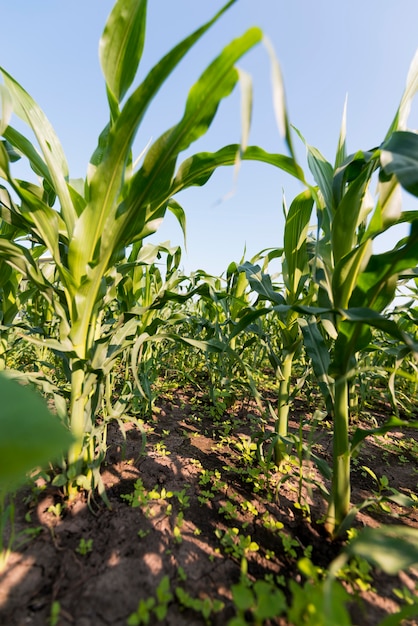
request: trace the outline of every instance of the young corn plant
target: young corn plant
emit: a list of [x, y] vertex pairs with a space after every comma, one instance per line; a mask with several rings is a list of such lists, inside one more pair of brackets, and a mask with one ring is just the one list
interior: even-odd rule
[[[231, 164], [239, 157], [240, 145], [231, 146], [212, 155], [190, 157], [176, 170], [178, 156], [207, 131], [222, 99], [229, 95], [240, 78], [235, 63], [262, 38], [260, 29], [252, 28], [228, 45], [208, 67], [189, 91], [182, 119], [161, 136], [144, 152], [142, 165], [137, 168], [132, 156], [133, 142], [146, 112], [157, 92], [190, 49], [233, 3], [229, 2], [213, 18], [176, 46], [153, 67], [140, 85], [128, 93], [134, 80], [144, 47], [147, 0], [117, 0], [106, 24], [100, 43], [100, 61], [105, 80], [110, 119], [100, 136], [84, 180], [71, 180], [63, 149], [51, 125], [42, 110], [18, 82], [3, 69], [1, 134], [4, 139], [0, 144], [0, 175], [10, 192], [2, 195], [2, 219], [18, 226], [42, 250], [50, 256], [60, 279], [52, 284], [30, 249], [12, 237], [0, 236], [0, 258], [14, 268], [40, 292], [51, 307], [59, 321], [59, 337], [45, 340], [45, 345], [66, 357], [70, 379], [69, 425], [75, 440], [68, 454], [64, 477], [69, 497], [75, 496], [79, 488], [100, 487], [100, 464], [103, 457], [103, 446], [96, 452], [97, 423], [96, 419], [103, 392], [103, 377], [111, 368], [119, 354], [134, 342], [141, 320], [135, 315], [120, 327], [118, 333], [102, 325], [105, 310], [116, 297], [114, 272], [129, 246], [140, 243], [157, 229], [168, 208], [182, 221], [184, 216], [172, 195], [191, 185], [202, 185], [218, 166]], [[20, 180], [13, 175], [15, 153], [26, 159], [38, 177], [36, 183]], [[39, 148], [10, 124], [12, 111], [31, 128]]]
[[[298, 195], [291, 204], [286, 214], [283, 250], [273, 251], [276, 256], [280, 253], [282, 260], [282, 273], [283, 286], [280, 290], [273, 284], [270, 277], [257, 265], [250, 263], [243, 264], [240, 269], [244, 271], [253, 290], [258, 295], [258, 301], [271, 302], [279, 326], [280, 342], [280, 353], [272, 348], [267, 336], [267, 342], [270, 347], [269, 354], [271, 363], [275, 369], [278, 383], [277, 413], [270, 409], [274, 415], [276, 436], [274, 446], [274, 462], [279, 466], [286, 455], [289, 413], [291, 398], [291, 381], [294, 359], [302, 345], [302, 334], [299, 321], [299, 313], [293, 308], [295, 304], [310, 305], [315, 297], [315, 287], [310, 278], [308, 246], [309, 242], [308, 232], [314, 201], [309, 190]], [[271, 312], [271, 308], [255, 309], [242, 318], [240, 329], [253, 321], [254, 316], [263, 315]]]
[[[418, 135], [405, 130], [410, 101], [418, 87], [418, 56], [411, 67], [405, 92], [393, 123], [383, 143], [377, 148], [367, 151], [360, 151], [347, 157], [345, 153], [345, 124], [344, 122], [334, 167], [313, 147], [307, 146], [309, 167], [319, 187], [310, 189], [317, 206], [319, 232], [314, 279], [318, 284], [318, 300], [322, 307], [303, 310], [307, 317], [302, 326], [306, 348], [311, 357], [314, 369], [320, 378], [327, 381], [332, 397], [333, 429], [333, 466], [331, 490], [325, 524], [328, 533], [333, 537], [344, 531], [352, 518], [350, 511], [350, 468], [351, 454], [370, 431], [357, 430], [350, 442], [349, 431], [349, 385], [356, 368], [356, 355], [367, 347], [371, 339], [371, 328], [375, 327], [404, 343], [416, 357], [417, 347], [412, 338], [385, 314], [385, 310], [393, 301], [396, 292], [397, 276], [418, 265], [418, 211], [401, 211], [400, 185], [414, 195], [418, 195]], [[372, 243], [377, 236], [399, 223], [410, 223], [410, 233], [389, 251], [381, 254], [373, 254]], [[325, 318], [336, 340], [333, 348], [329, 349], [317, 325], [314, 315]], [[375, 203], [368, 189], [378, 174], [377, 198]], [[382, 428], [382, 432], [391, 428], [394, 424], [390, 422]]]

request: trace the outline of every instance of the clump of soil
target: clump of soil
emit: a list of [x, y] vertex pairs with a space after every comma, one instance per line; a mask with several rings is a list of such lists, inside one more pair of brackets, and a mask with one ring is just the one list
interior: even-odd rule
[[[146, 444], [143, 450], [143, 433], [132, 424], [126, 424], [124, 434], [115, 426], [109, 429], [109, 448], [102, 476], [111, 510], [99, 499], [89, 507], [83, 498], [64, 508], [60, 491], [46, 487], [37, 497], [27, 488], [17, 498], [16, 531], [31, 540], [14, 549], [0, 578], [0, 623], [9, 626], [47, 626], [125, 626], [130, 615], [137, 611], [139, 602], [154, 598], [163, 577], [168, 576], [172, 596], [161, 624], [225, 625], [235, 614], [230, 587], [240, 581], [243, 570], [249, 580], [268, 579], [282, 585], [285, 594], [288, 580], [303, 581], [296, 562], [306, 554], [315, 565], [326, 568], [341, 550], [341, 543], [328, 541], [320, 522], [326, 507], [315, 481], [323, 481], [312, 463], [305, 462], [302, 473], [297, 465], [289, 463], [287, 476], [272, 470], [269, 476], [260, 471], [250, 436], [256, 428], [256, 408], [238, 402], [219, 418], [211, 416], [192, 388], [176, 391], [172, 400], [161, 398], [151, 420], [144, 425]], [[382, 439], [367, 440], [353, 467], [353, 503], [371, 496], [376, 487], [371, 476], [361, 470], [364, 463], [378, 476], [387, 475], [390, 485], [403, 493], [417, 492], [416, 459], [401, 458]], [[405, 588], [415, 593], [418, 571], [412, 570], [393, 577], [371, 570], [369, 583], [346, 582], [354, 601], [349, 606], [354, 624], [377, 625], [385, 616], [399, 610], [400, 601], [393, 590]], [[357, 526], [396, 522], [418, 528], [418, 514], [392, 506], [391, 515], [374, 509], [358, 514]], [[314, 451], [330, 461], [330, 434], [325, 430], [314, 432]], [[300, 417], [304, 415], [306, 436], [310, 436], [308, 407], [296, 401], [290, 427], [298, 430]], [[179, 588], [199, 603], [190, 608], [177, 592]], [[288, 625], [282, 616], [264, 623]], [[406, 434], [396, 433], [390, 435], [392, 443]], [[242, 537], [241, 551], [235, 547]], [[149, 623], [157, 623], [154, 614]]]

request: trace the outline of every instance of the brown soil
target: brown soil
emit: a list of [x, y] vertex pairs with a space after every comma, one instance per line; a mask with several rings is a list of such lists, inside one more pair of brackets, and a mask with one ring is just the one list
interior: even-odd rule
[[[246, 461], [236, 445], [249, 443], [249, 434], [254, 431], [254, 407], [240, 403], [216, 420], [198, 400], [196, 391], [177, 390], [171, 399], [162, 398], [150, 421], [146, 425], [146, 452], [142, 450], [143, 436], [132, 424], [125, 425], [126, 442], [117, 426], [109, 428], [109, 447], [103, 478], [111, 511], [101, 501], [92, 505], [93, 512], [82, 498], [56, 516], [49, 508], [63, 501], [58, 491], [46, 487], [36, 498], [29, 489], [20, 494], [17, 504], [16, 532], [37, 529], [32, 539], [13, 552], [4, 571], [0, 575], [0, 624], [7, 626], [48, 626], [124, 626], [140, 601], [153, 597], [163, 576], [169, 576], [172, 593], [179, 586], [194, 598], [223, 601], [223, 608], [206, 621], [201, 612], [183, 606], [174, 595], [162, 624], [225, 625], [235, 612], [231, 597], [231, 586], [240, 580], [241, 559], [235, 554], [227, 553], [219, 540], [228, 528], [235, 527], [258, 544], [259, 550], [247, 552], [249, 580], [262, 579], [268, 574], [285, 584], [291, 579], [302, 582], [296, 563], [308, 546], [312, 546], [311, 560], [325, 569], [341, 550], [341, 543], [328, 541], [319, 522], [326, 508], [318, 488], [307, 491], [306, 478], [319, 479], [313, 464], [305, 463], [303, 496], [310, 509], [310, 518], [296, 507], [298, 467], [294, 467], [293, 476], [279, 483], [283, 476], [273, 471], [268, 478], [256, 471], [257, 462]], [[375, 487], [371, 478], [360, 469], [366, 463], [378, 476], [387, 475], [390, 485], [403, 493], [417, 493], [417, 460], [404, 453], [402, 459], [386, 445], [388, 439], [367, 440], [353, 467], [353, 504], [369, 497]], [[407, 587], [413, 594], [418, 580], [418, 571], [410, 570], [394, 577], [373, 570], [369, 588], [362, 590], [354, 583], [348, 586], [353, 599], [350, 608], [353, 624], [375, 626], [386, 616], [399, 610], [400, 602], [392, 590]], [[401, 523], [418, 528], [418, 513], [393, 507], [391, 516], [373, 508], [357, 515], [356, 526], [375, 526], [381, 523]], [[142, 506], [132, 506], [121, 496], [134, 493], [134, 483], [140, 478], [147, 494], [155, 488], [161, 494]], [[330, 461], [330, 432], [324, 427], [315, 441], [315, 452]], [[302, 403], [296, 401], [290, 426], [297, 431], [301, 414], [306, 420], [305, 433], [309, 434], [309, 412]], [[293, 554], [283, 548], [282, 533], [296, 540]], [[81, 540], [92, 540], [91, 550], [83, 555], [77, 552]], [[390, 442], [416, 436], [411, 433], [391, 433]], [[54, 622], [50, 619], [52, 602], [59, 602], [59, 616]], [[227, 419], [236, 419], [230, 436], [225, 438]], [[228, 501], [232, 502], [232, 520], [221, 510]], [[282, 617], [264, 623], [284, 626], [289, 623]], [[188, 497], [188, 506], [180, 504], [182, 490]], [[205, 469], [208, 481], [205, 486], [202, 474]], [[413, 618], [403, 624], [418, 624]], [[149, 624], [158, 623], [153, 614]], [[279, 531], [276, 522], [284, 524]]]

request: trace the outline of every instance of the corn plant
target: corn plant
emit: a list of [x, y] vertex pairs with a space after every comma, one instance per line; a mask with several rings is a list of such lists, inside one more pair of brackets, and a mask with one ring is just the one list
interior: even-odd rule
[[[270, 348], [270, 360], [274, 368], [279, 383], [276, 415], [274, 411], [276, 436], [274, 446], [275, 463], [279, 466], [286, 452], [285, 440], [288, 434], [288, 421], [291, 392], [291, 379], [294, 359], [302, 344], [302, 335], [298, 319], [298, 312], [292, 307], [297, 304], [310, 305], [315, 295], [313, 285], [309, 278], [308, 231], [314, 201], [309, 191], [304, 191], [294, 199], [285, 215], [284, 244], [283, 249], [273, 252], [277, 256], [281, 251], [283, 287], [278, 289], [272, 282], [270, 276], [262, 271], [259, 266], [248, 263], [243, 264], [240, 269], [245, 272], [249, 281], [259, 300], [269, 302], [275, 308], [280, 337], [280, 352], [272, 350], [271, 343], [267, 337]], [[243, 320], [243, 324], [248, 323], [253, 316], [269, 312], [269, 308], [251, 313]]]
[[[171, 196], [188, 186], [205, 182], [217, 166], [235, 162], [241, 147], [236, 145], [213, 155], [190, 157], [176, 170], [177, 157], [208, 130], [222, 99], [230, 94], [239, 79], [235, 63], [261, 39], [261, 32], [255, 27], [229, 44], [209, 66], [190, 90], [182, 119], [159, 138], [146, 150], [139, 169], [132, 155], [132, 145], [146, 111], [160, 88], [189, 50], [232, 4], [232, 0], [208, 22], [176, 46], [150, 71], [141, 84], [128, 94], [135, 77], [144, 46], [147, 0], [117, 0], [106, 24], [100, 43], [100, 61], [105, 80], [110, 119], [100, 136], [84, 180], [71, 180], [61, 144], [42, 110], [31, 97], [5, 69], [0, 69], [4, 82], [2, 89], [3, 115], [0, 126], [4, 141], [0, 143], [0, 175], [18, 201], [2, 194], [2, 218], [11, 223], [16, 223], [38, 247], [49, 254], [60, 278], [52, 284], [29, 248], [12, 238], [0, 236], [0, 257], [34, 285], [52, 308], [59, 321], [59, 337], [47, 339], [46, 346], [60, 353], [68, 362], [70, 382], [69, 423], [75, 441], [69, 452], [64, 476], [70, 498], [81, 488], [100, 487], [100, 464], [103, 457], [103, 446], [96, 452], [97, 425], [95, 420], [103, 393], [103, 377], [127, 345], [135, 340], [138, 322], [135, 315], [121, 327], [116, 336], [115, 329], [102, 326], [105, 309], [115, 297], [114, 269], [123, 258], [127, 247], [140, 242], [156, 231], [168, 208], [182, 221], [183, 213]], [[12, 175], [14, 154], [25, 158], [38, 177], [36, 183], [19, 180]], [[28, 125], [35, 135], [40, 150], [10, 124], [12, 110]]]
[[[323, 307], [303, 310], [307, 317], [302, 326], [306, 346], [318, 376], [330, 386], [333, 398], [333, 467], [331, 491], [325, 525], [331, 536], [341, 533], [350, 519], [350, 466], [351, 454], [368, 433], [364, 431], [356, 431], [350, 443], [349, 430], [349, 383], [356, 369], [356, 355], [367, 347], [371, 338], [371, 328], [376, 327], [408, 346], [409, 350], [416, 354], [416, 345], [411, 337], [383, 313], [395, 298], [397, 277], [418, 264], [418, 213], [414, 211], [401, 212], [400, 184], [413, 195], [418, 195], [418, 135], [405, 130], [407, 112], [413, 95], [418, 87], [418, 56], [411, 67], [406, 90], [397, 113], [384, 142], [377, 148], [367, 151], [360, 151], [347, 157], [345, 151], [345, 123], [341, 134], [334, 167], [313, 147], [307, 146], [309, 167], [318, 185], [312, 192], [316, 202], [320, 235], [317, 242], [316, 264], [314, 278], [318, 284], [318, 299]], [[411, 224], [409, 235], [400, 241], [388, 252], [373, 254], [372, 245], [374, 238], [395, 224], [407, 222]], [[314, 319], [309, 314], [324, 317], [335, 338], [335, 345], [329, 349]], [[376, 172], [378, 176], [378, 192], [375, 204], [369, 190]], [[391, 428], [390, 422], [382, 432]]]
[[[346, 156], [345, 112], [334, 166], [315, 148], [307, 144], [308, 165], [318, 187], [309, 185], [293, 158], [294, 170], [286, 169], [308, 187], [292, 204], [286, 219], [283, 272], [284, 288], [281, 294], [258, 266], [242, 265], [254, 291], [272, 306], [283, 320], [283, 351], [277, 432], [277, 460], [283, 455], [281, 442], [287, 430], [290, 373], [296, 344], [301, 341], [301, 335], [334, 421], [332, 484], [325, 526], [332, 537], [339, 533], [350, 520], [350, 455], [367, 435], [366, 431], [358, 431], [349, 442], [349, 380], [355, 371], [357, 354], [369, 344], [371, 327], [378, 328], [394, 337], [416, 355], [417, 349], [412, 337], [403, 331], [396, 322], [384, 315], [384, 311], [394, 300], [398, 276], [415, 270], [418, 260], [418, 215], [416, 211], [402, 211], [400, 187], [418, 196], [418, 135], [405, 129], [411, 101], [418, 87], [418, 55], [411, 66], [404, 95], [384, 142], [376, 148]], [[410, 234], [386, 253], [373, 255], [372, 246], [373, 240], [392, 226], [401, 223], [410, 223]], [[307, 235], [310, 216], [315, 204], [318, 219], [316, 243], [308, 242]], [[254, 311], [243, 317], [235, 332], [239, 332], [255, 317], [271, 311], [271, 306], [264, 310]], [[375, 204], [370, 192], [370, 185], [378, 176], [377, 200]], [[284, 169], [282, 160], [274, 162], [271, 155], [266, 155], [266, 161]], [[395, 422], [390, 422], [382, 432], [391, 428]]]

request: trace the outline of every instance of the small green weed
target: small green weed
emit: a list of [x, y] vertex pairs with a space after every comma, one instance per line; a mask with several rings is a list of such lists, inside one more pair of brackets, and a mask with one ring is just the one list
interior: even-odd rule
[[279, 616], [286, 611], [287, 606], [284, 594], [274, 583], [261, 580], [257, 580], [253, 585], [248, 580], [244, 580], [239, 583], [232, 586], [232, 596], [237, 615], [229, 621], [227, 626], [246, 626], [248, 622], [245, 615], [251, 613], [252, 623], [256, 626], [262, 626], [266, 620], [272, 619]]
[[93, 551], [93, 539], [89, 539], [81, 538], [78, 545], [76, 549], [76, 552], [82, 556], [85, 556]]
[[141, 599], [136, 612], [130, 615], [127, 621], [127, 626], [139, 626], [143, 624], [149, 624], [153, 614], [158, 621], [162, 621], [166, 617], [169, 605], [173, 598], [173, 595], [170, 588], [170, 581], [168, 576], [164, 576], [161, 580], [156, 591], [156, 597], [152, 597], [145, 599]]
[[220, 612], [224, 608], [224, 603], [218, 600], [213, 600], [209, 598], [200, 599], [200, 598], [193, 597], [181, 587], [176, 587], [175, 593], [180, 606], [194, 611], [202, 616], [207, 624], [212, 614]]

